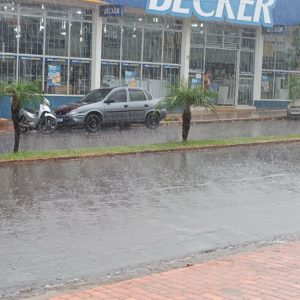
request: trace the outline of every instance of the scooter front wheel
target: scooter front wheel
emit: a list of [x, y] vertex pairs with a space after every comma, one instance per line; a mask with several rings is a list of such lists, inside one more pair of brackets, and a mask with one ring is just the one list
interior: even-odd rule
[[43, 134], [52, 134], [56, 129], [58, 125], [56, 119], [52, 117], [42, 117], [38, 123], [37, 126], [37, 130]]

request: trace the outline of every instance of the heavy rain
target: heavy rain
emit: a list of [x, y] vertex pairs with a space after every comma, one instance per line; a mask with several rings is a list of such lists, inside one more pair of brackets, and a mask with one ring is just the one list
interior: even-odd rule
[[[253, 253], [281, 245], [292, 248], [284, 256], [289, 258], [300, 250], [300, 120], [300, 5], [298, 0], [184, 0], [77, 0], [0, 0], [0, 300], [72, 299], [66, 293], [71, 291], [76, 299], [91, 299], [79, 292], [84, 288], [110, 287], [127, 279], [138, 280], [152, 274], [168, 274], [173, 270], [197, 273], [191, 266], [211, 262], [217, 267], [219, 259], [228, 258], [228, 274], [233, 270], [233, 256], [244, 252]], [[198, 299], [250, 299], [255, 296], [266, 299], [300, 299], [299, 283], [282, 283], [284, 262], [273, 262], [270, 254], [271, 267], [267, 267], [267, 259], [263, 259], [253, 278], [241, 265], [236, 275], [250, 285], [257, 279], [257, 294], [246, 295], [246, 290], [238, 290], [224, 283], [217, 292], [212, 292], [215, 282], [193, 298]], [[191, 299], [174, 294], [162, 297], [157, 288], [151, 295], [131, 294], [92, 299]], [[269, 292], [259, 280], [269, 277], [275, 284], [279, 275], [282, 284]], [[295, 261], [289, 279], [296, 279], [300, 265]], [[185, 291], [187, 287], [174, 277], [178, 290]], [[206, 274], [199, 272], [196, 280], [207, 282]], [[267, 275], [260, 273], [264, 269]]]

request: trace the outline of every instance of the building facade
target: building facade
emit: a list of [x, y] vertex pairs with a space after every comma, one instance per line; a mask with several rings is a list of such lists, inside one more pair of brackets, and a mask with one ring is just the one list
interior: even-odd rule
[[[193, 85], [209, 83], [209, 88], [218, 94], [218, 105], [247, 105], [262, 108], [282, 108], [287, 106], [290, 100], [300, 98], [298, 83], [300, 84], [300, 5], [298, 0], [268, 0], [264, 1], [220, 0], [203, 1], [197, 0], [77, 0], [43, 0], [0, 0], [0, 81], [30, 80], [38, 82], [50, 99], [53, 106], [73, 101], [92, 89], [100, 87], [127, 85], [144, 87], [157, 97], [168, 95], [171, 85], [183, 79]], [[8, 104], [0, 103], [0, 116], [6, 116]]]

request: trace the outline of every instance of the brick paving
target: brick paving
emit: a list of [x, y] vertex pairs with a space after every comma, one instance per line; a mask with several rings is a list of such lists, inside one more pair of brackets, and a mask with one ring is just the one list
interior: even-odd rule
[[103, 299], [108, 300], [162, 300], [166, 299], [179, 300], [190, 300], [194, 299], [205, 300], [219, 300], [226, 299], [230, 300], [243, 299], [259, 300], [278, 299], [300, 300], [300, 242], [285, 244], [280, 244], [263, 248], [249, 252], [245, 252], [233, 255], [199, 264], [178, 269], [112, 284], [100, 286], [63, 295], [47, 298], [51, 300], [80, 300], [84, 299], [95, 300], [99, 300]]

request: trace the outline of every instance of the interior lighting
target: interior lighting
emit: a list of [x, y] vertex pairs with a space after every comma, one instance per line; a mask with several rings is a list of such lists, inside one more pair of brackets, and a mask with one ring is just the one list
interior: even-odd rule
[[83, 11], [79, 10], [78, 9], [77, 14], [81, 15], [83, 13], [81, 12]]
[[61, 32], [61, 35], [66, 36], [66, 32]]

